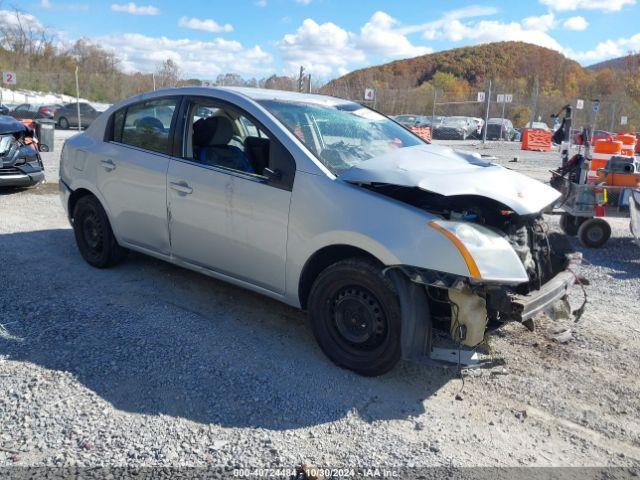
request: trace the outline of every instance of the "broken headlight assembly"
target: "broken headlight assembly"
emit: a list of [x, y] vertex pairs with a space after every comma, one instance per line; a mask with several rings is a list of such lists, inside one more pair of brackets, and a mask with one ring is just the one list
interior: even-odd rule
[[449, 239], [460, 253], [464, 260], [469, 271], [469, 279], [486, 283], [499, 282], [503, 284], [516, 284], [530, 281], [520, 259], [508, 241], [501, 234], [481, 225], [465, 222], [442, 220], [435, 220], [428, 223], [429, 226], [437, 230]]

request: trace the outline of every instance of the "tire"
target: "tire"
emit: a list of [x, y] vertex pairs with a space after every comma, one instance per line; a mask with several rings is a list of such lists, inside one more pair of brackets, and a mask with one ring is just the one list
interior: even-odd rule
[[399, 302], [391, 281], [384, 276], [380, 267], [366, 259], [353, 258], [338, 262], [326, 268], [315, 281], [311, 290], [308, 303], [310, 320], [314, 335], [324, 353], [337, 365], [365, 376], [378, 376], [390, 371], [397, 364], [401, 357], [400, 335], [401, 329], [401, 315]]
[[578, 217], [565, 213], [563, 213], [560, 218], [560, 227], [563, 232], [569, 236], [577, 236], [578, 230], [582, 223], [584, 223], [586, 219], [583, 217]]
[[606, 221], [600, 218], [592, 218], [583, 222], [578, 229], [578, 238], [583, 246], [591, 248], [600, 248], [607, 242], [611, 235], [611, 227]]
[[98, 199], [92, 195], [87, 195], [78, 200], [73, 211], [73, 229], [78, 248], [85, 261], [96, 268], [106, 268], [121, 262], [127, 254], [127, 250], [119, 246], [113, 234], [107, 215]]
[[67, 117], [60, 117], [59, 121], [58, 119], [58, 124], [60, 128], [66, 130], [70, 128], [70, 125], [68, 119], [65, 118]]

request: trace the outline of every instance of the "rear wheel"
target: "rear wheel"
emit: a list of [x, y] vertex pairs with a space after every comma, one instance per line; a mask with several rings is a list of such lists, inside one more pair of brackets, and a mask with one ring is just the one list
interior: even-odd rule
[[62, 117], [58, 120], [58, 124], [61, 129], [69, 129], [70, 125], [68, 119], [67, 121], [66, 117]]
[[578, 237], [582, 245], [591, 248], [600, 248], [607, 242], [611, 235], [611, 227], [606, 221], [600, 218], [592, 218], [583, 222], [578, 229]]
[[127, 250], [119, 246], [113, 234], [107, 215], [98, 199], [92, 195], [88, 195], [79, 199], [75, 206], [73, 213], [73, 227], [77, 245], [83, 258], [91, 265], [98, 268], [105, 268], [116, 264], [123, 260], [126, 255]]
[[383, 374], [391, 370], [401, 358], [400, 337], [401, 315], [397, 296], [390, 281], [383, 275], [380, 267], [369, 260], [355, 258], [342, 261], [330, 266], [321, 273], [313, 284], [309, 299], [309, 314], [314, 335], [324, 353], [336, 364], [366, 376], [375, 376]]
[[582, 217], [578, 217], [565, 213], [563, 213], [560, 218], [560, 227], [565, 234], [571, 236], [576, 236], [578, 232], [580, 226], [586, 219]]

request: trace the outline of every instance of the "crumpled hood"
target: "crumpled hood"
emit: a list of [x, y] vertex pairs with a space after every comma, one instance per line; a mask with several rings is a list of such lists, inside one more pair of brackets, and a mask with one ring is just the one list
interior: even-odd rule
[[4, 115], [0, 115], [0, 135], [20, 133], [28, 132], [29, 130], [27, 127], [13, 117]]
[[353, 183], [382, 183], [417, 188], [446, 196], [475, 195], [490, 198], [502, 203], [521, 215], [538, 213], [553, 203], [560, 197], [560, 193], [554, 189], [525, 175], [485, 161], [476, 153], [465, 152], [435, 145], [421, 145], [413, 147], [401, 148], [389, 153], [360, 163], [340, 174], [339, 179]]

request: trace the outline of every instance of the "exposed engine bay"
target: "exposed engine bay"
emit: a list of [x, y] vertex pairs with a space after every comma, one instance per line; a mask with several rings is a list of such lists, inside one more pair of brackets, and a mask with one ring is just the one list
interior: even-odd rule
[[44, 179], [43, 165], [38, 151], [37, 144], [33, 131], [12, 117], [0, 116], [0, 186], [29, 186], [34, 185]]
[[557, 233], [550, 233], [541, 213], [520, 215], [505, 205], [493, 199], [472, 195], [446, 196], [416, 188], [385, 184], [367, 184], [362, 187], [422, 209], [444, 219], [479, 224], [498, 232], [508, 241], [525, 268], [529, 281], [516, 285], [485, 285], [466, 282], [449, 275], [423, 271], [405, 271], [411, 280], [425, 284], [430, 303], [431, 315], [434, 325], [449, 331], [453, 339], [469, 346], [475, 346], [483, 341], [486, 328], [495, 327], [509, 321], [528, 321], [539, 309], [532, 313], [524, 301], [529, 295], [537, 294], [547, 288], [560, 273], [565, 272], [572, 259], [573, 248], [564, 235]]

